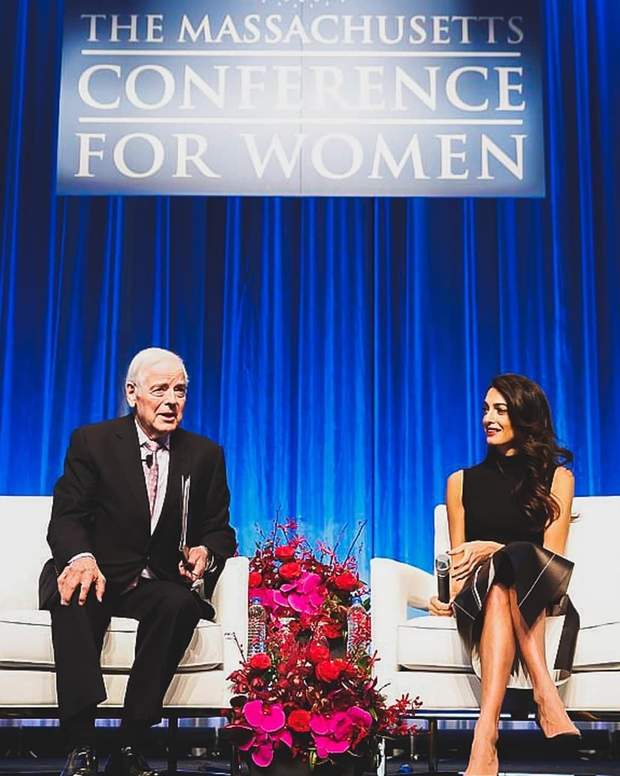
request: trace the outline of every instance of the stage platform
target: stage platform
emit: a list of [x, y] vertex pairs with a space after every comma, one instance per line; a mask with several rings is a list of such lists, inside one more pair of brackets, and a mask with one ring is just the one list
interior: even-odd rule
[[[620, 761], [590, 762], [578, 759], [573, 761], [553, 762], [542, 761], [528, 763], [521, 759], [503, 763], [499, 776], [620, 776]], [[0, 761], [0, 774], [15, 776], [58, 776], [65, 761], [59, 758], [47, 759], [8, 758]], [[230, 776], [230, 767], [226, 762], [198, 760], [186, 761], [180, 761], [176, 776], [194, 776], [198, 774], [213, 776]], [[405, 776], [409, 774], [420, 776], [428, 773], [428, 767], [424, 761], [412, 762], [400, 760], [388, 763], [388, 776]], [[438, 771], [432, 776], [460, 776], [466, 764], [464, 760], [446, 760], [440, 763]], [[162, 776], [167, 776], [165, 761], [153, 759], [149, 764], [159, 770]], [[102, 775], [105, 764], [105, 758], [99, 768]], [[373, 776], [372, 772], [367, 776]]]
[[[603, 729], [581, 724], [583, 739], [575, 744], [554, 745], [544, 739], [539, 732], [529, 729], [502, 729], [499, 742], [501, 774], [511, 776], [620, 776], [620, 732], [609, 726]], [[14, 728], [3, 730], [0, 739], [0, 776], [57, 776], [64, 764], [57, 728]], [[197, 773], [213, 776], [230, 776], [229, 752], [224, 743], [215, 738], [213, 729], [182, 729], [179, 739], [179, 754], [177, 776], [192, 776]], [[428, 775], [428, 736], [422, 733], [412, 739], [400, 739], [389, 749], [387, 776]], [[471, 729], [442, 727], [437, 742], [438, 765], [435, 775], [450, 776], [462, 773], [466, 765], [472, 734]], [[156, 729], [144, 750], [150, 764], [164, 776], [168, 776], [164, 729]], [[104, 770], [108, 755], [115, 743], [115, 729], [98, 728], [98, 750], [100, 757], [100, 774]], [[242, 775], [248, 772], [243, 765]], [[371, 771], [366, 776], [376, 776]]]

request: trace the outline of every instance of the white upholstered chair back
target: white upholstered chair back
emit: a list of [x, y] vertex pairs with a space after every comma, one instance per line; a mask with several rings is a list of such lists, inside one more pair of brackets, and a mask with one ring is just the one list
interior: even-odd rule
[[[620, 581], [620, 566], [618, 560], [618, 545], [620, 541], [620, 496], [576, 497], [573, 504], [574, 519], [571, 524], [565, 555], [576, 564], [568, 592], [581, 616], [581, 626], [585, 627], [592, 623], [613, 622], [618, 621], [620, 612], [620, 600], [614, 595]], [[435, 510], [435, 556], [450, 547], [447, 517], [445, 505], [438, 505]]]

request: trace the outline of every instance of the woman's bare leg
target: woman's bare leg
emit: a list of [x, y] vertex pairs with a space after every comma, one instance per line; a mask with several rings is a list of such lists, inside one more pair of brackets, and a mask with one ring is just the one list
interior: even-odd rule
[[550, 676], [546, 662], [545, 647], [545, 624], [546, 616], [544, 610], [529, 630], [518, 607], [515, 588], [509, 590], [511, 616], [515, 635], [533, 687], [534, 699], [538, 707], [540, 725], [546, 737], [552, 737], [563, 734], [579, 734], [578, 730], [570, 720], [560, 697], [556, 686]]
[[515, 655], [515, 639], [508, 590], [500, 584], [494, 584], [488, 592], [484, 607], [484, 618], [479, 650], [481, 663], [481, 695], [480, 714], [475, 730], [466, 776], [484, 776], [497, 774], [499, 766], [496, 749], [498, 733], [499, 716]]

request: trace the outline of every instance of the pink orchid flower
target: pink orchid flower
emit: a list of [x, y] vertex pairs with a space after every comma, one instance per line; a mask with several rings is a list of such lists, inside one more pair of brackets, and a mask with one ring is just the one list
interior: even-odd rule
[[272, 734], [258, 733], [247, 743], [238, 748], [244, 751], [253, 750], [250, 755], [254, 763], [260, 767], [268, 767], [273, 761], [275, 747], [281, 742], [291, 749], [293, 741], [291, 732], [285, 729]]
[[354, 706], [347, 710], [353, 723], [359, 727], [367, 731], [372, 726], [372, 716], [368, 711], [358, 706]]
[[280, 607], [288, 607], [303, 614], [315, 614], [324, 601], [326, 594], [325, 589], [321, 582], [321, 578], [318, 574], [311, 572], [305, 572], [296, 580], [282, 585], [280, 590], [274, 590], [273, 601]]
[[280, 742], [291, 748], [293, 741], [291, 732], [285, 728], [286, 718], [283, 708], [280, 704], [268, 705], [259, 700], [254, 700], [246, 703], [243, 708], [243, 714], [250, 726], [256, 731], [254, 736], [246, 743], [238, 747], [244, 751], [251, 750], [251, 758], [258, 767], [267, 767], [273, 762], [274, 749]]
[[243, 708], [243, 714], [251, 727], [263, 733], [272, 733], [283, 728], [286, 721], [286, 717], [283, 708], [280, 704], [269, 705], [263, 703], [260, 699], [246, 702]]
[[345, 711], [339, 711], [326, 715], [313, 714], [310, 721], [311, 731], [319, 758], [323, 759], [329, 757], [330, 754], [340, 754], [349, 750], [356, 729], [366, 735], [372, 723], [372, 717], [367, 711], [359, 707], [355, 706]]

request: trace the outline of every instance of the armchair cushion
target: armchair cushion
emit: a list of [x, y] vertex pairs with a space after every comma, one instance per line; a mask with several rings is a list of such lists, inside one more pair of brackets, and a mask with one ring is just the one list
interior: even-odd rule
[[446, 671], [464, 673], [472, 673], [470, 657], [461, 640], [456, 628], [456, 620], [450, 617], [420, 616], [412, 619], [397, 628], [398, 654], [398, 663], [400, 667], [410, 670], [425, 670]]
[[612, 671], [620, 671], [620, 621], [590, 626], [582, 627], [579, 632], [573, 665], [573, 672]]
[[[42, 670], [54, 670], [54, 663], [49, 612], [36, 610], [2, 610], [0, 614], [0, 666], [14, 668], [36, 668]], [[220, 625], [201, 619], [178, 669], [178, 673], [216, 669], [223, 664], [222, 630]], [[113, 617], [105, 636], [102, 652], [102, 668], [104, 672], [129, 673], [134, 657], [137, 620]]]
[[[454, 618], [426, 616], [412, 619], [397, 628], [398, 649], [398, 664], [401, 669], [416, 671], [427, 671], [475, 674], [480, 676], [480, 664], [477, 654], [473, 654], [474, 665], [459, 636]], [[546, 633], [547, 662], [552, 666], [562, 631], [563, 617], [550, 617], [547, 622]], [[510, 686], [518, 688], [530, 686], [524, 674], [515, 678]]]
[[[454, 618], [426, 616], [411, 619], [397, 628], [398, 654], [398, 663], [401, 668], [414, 671], [447, 671], [453, 673], [473, 673], [469, 656], [463, 646], [457, 630]], [[620, 622], [582, 628], [579, 633], [573, 665], [573, 671], [582, 672], [620, 669]], [[550, 617], [548, 620], [546, 637], [549, 660], [554, 653], [561, 631], [562, 617]]]

